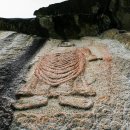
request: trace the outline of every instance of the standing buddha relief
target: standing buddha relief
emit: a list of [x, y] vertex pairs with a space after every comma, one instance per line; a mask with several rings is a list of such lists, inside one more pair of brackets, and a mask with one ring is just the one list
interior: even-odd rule
[[[14, 105], [15, 108], [19, 110], [35, 108], [36, 107], [46, 106], [50, 98], [58, 98], [59, 102], [59, 105], [65, 106], [63, 105], [84, 109], [90, 109], [93, 105], [94, 103], [90, 100], [86, 100], [85, 96], [96, 96], [96, 92], [89, 84], [84, 77], [84, 73], [87, 66], [88, 66], [89, 62], [92, 62], [96, 60], [102, 60], [105, 62], [109, 62], [111, 61], [111, 57], [106, 47], [91, 46], [87, 48], [74, 48], [68, 51], [56, 53], [47, 54], [41, 57], [40, 58], [36, 64], [33, 75], [31, 77], [29, 81], [24, 85], [16, 92], [16, 96], [20, 98], [17, 101]], [[67, 91], [63, 91], [56, 93], [55, 93], [50, 89], [53, 88], [58, 88], [61, 84], [61, 86], [65, 83], [70, 81], [73, 82], [70, 86], [71, 88]], [[75, 95], [80, 95], [80, 97], [75, 97]]]

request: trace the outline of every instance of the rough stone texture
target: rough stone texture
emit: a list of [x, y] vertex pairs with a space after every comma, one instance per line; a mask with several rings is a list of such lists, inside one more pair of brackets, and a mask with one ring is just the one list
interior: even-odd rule
[[[125, 45], [116, 40], [104, 39], [90, 37], [85, 37], [79, 40], [70, 40], [69, 42], [73, 44], [74, 43], [76, 47], [58, 47], [60, 40], [51, 39], [47, 41], [45, 45], [29, 63], [32, 67], [28, 70], [24, 79], [27, 83], [18, 83], [20, 84], [15, 86], [18, 87], [18, 91], [16, 93], [26, 84], [24, 90], [26, 87], [30, 88], [30, 83], [33, 81], [29, 79], [34, 75], [34, 74], [38, 61], [41, 57], [49, 53], [58, 53], [66, 51], [67, 52], [73, 48], [82, 48], [80, 47], [90, 48], [93, 54], [99, 57], [99, 60], [93, 60], [86, 63], [84, 74], [76, 78], [56, 86], [47, 85], [42, 81], [37, 84], [34, 89], [29, 89], [21, 94], [16, 95], [18, 96], [17, 102], [24, 97], [25, 99], [29, 97], [36, 96], [43, 96], [48, 97], [48, 104], [39, 108], [17, 111], [14, 112], [14, 117], [12, 125], [10, 130], [19, 130], [23, 129], [28, 130], [35, 130], [33, 129], [40, 130], [70, 130], [79, 130], [108, 130], [108, 129], [112, 130], [116, 129], [123, 130], [129, 130], [130, 126], [130, 117], [129, 115], [130, 111], [129, 107], [130, 101], [130, 76], [129, 72], [130, 68], [130, 51], [123, 46]], [[78, 106], [82, 106], [83, 101], [93, 101], [93, 105], [89, 110], [82, 109]], [[107, 53], [103, 53], [104, 47], [110, 52], [110, 55], [106, 55], [103, 59], [100, 60], [101, 56]], [[26, 91], [31, 91], [33, 94], [27, 95]], [[60, 105], [60, 97], [62, 97], [62, 103], [65, 105]], [[84, 79], [86, 86], [84, 86], [84, 82], [82, 82], [82, 78]], [[71, 99], [78, 99], [74, 102], [73, 100], [68, 100]], [[23, 73], [20, 73], [22, 78]], [[30, 103], [33, 104], [33, 99]], [[13, 81], [17, 82], [17, 79]], [[113, 57], [108, 57], [111, 55]], [[94, 46], [96, 47], [94, 50]]]
[[3, 130], [8, 130], [9, 127], [12, 121], [13, 113], [12, 109], [11, 108], [11, 104], [10, 100], [6, 97], [2, 96], [4, 97], [0, 96], [0, 129]]
[[89, 108], [93, 107], [93, 102], [89, 100], [85, 99], [87, 98], [80, 97], [66, 96], [61, 96], [60, 95], [59, 100], [60, 105], [73, 107], [77, 108], [81, 109], [79, 108], [84, 109], [91, 109]]
[[[28, 61], [34, 56], [36, 51], [44, 44], [45, 40], [45, 39], [38, 37], [27, 35], [9, 31], [0, 31], [0, 130], [7, 130], [10, 124], [11, 124], [13, 113], [11, 105], [11, 103], [14, 103], [15, 96], [14, 92], [19, 85], [25, 82], [24, 80], [25, 72], [29, 69], [29, 65], [27, 65]], [[24, 71], [23, 69], [24, 67]]]
[[[18, 34], [14, 32], [0, 32], [0, 47], [1, 51], [0, 60], [0, 82], [1, 90], [0, 94], [1, 96], [0, 105], [1, 103], [0, 112], [0, 130], [7, 130], [11, 122], [12, 124], [10, 130], [19, 130], [23, 129], [27, 130], [32, 129], [48, 130], [55, 129], [53, 130], [68, 129], [99, 130], [106, 129], [129, 130], [130, 126], [130, 68], [130, 51], [126, 49], [124, 44], [129, 40], [124, 38], [124, 43], [119, 42], [118, 40], [103, 39], [91, 37], [85, 37], [80, 40], [70, 40], [70, 44], [75, 44], [75, 47], [58, 47], [60, 40], [51, 39], [46, 42], [43, 47], [44, 40], [38, 37], [34, 37], [27, 35], [22, 34]], [[29, 88], [32, 81], [30, 79], [34, 74], [39, 58], [49, 53], [60, 53], [65, 51], [67, 52], [75, 48], [83, 48], [81, 47], [89, 48], [94, 56], [95, 54], [99, 59], [90, 61], [86, 63], [84, 74], [76, 78], [56, 86], [47, 85], [42, 81], [37, 84], [35, 88], [26, 90], [33, 92], [29, 95], [24, 92], [17, 95], [16, 103], [23, 99], [27, 102], [22, 103], [26, 106], [28, 104], [33, 106], [41, 100], [36, 101], [38, 96], [43, 96], [48, 98], [48, 104], [37, 108], [38, 104], [35, 108], [26, 110], [14, 110], [14, 117], [12, 122], [12, 113], [11, 104], [14, 104], [13, 96], [14, 99], [14, 91], [18, 92], [21, 88], [27, 84]], [[84, 101], [92, 101], [94, 106], [87, 110], [79, 108], [75, 108], [66, 105], [67, 103], [63, 102], [65, 105], [60, 105], [60, 101], [58, 97], [64, 97], [68, 100], [71, 96], [71, 99], [75, 98], [80, 102], [76, 105], [73, 101], [69, 100], [70, 104], [76, 107], [81, 103], [82, 106], [81, 98], [86, 100]], [[110, 52], [111, 58], [108, 54], [103, 57], [104, 51], [104, 46]], [[85, 84], [82, 80], [82, 77], [86, 81]], [[27, 99], [32, 99], [28, 103]], [[118, 33], [122, 36], [125, 34]], [[127, 33], [128, 39], [129, 37], [129, 33]], [[40, 46], [42, 48], [39, 50]]]
[[[96, 90], [93, 88], [89, 86], [90, 87], [86, 87], [80, 84], [78, 85], [80, 86], [73, 87], [73, 89], [72, 94], [76, 95], [89, 96], [96, 96]], [[88, 82], [88, 81], [87, 80], [87, 82]], [[91, 82], [91, 84], [92, 84], [92, 83]]]
[[15, 105], [13, 105], [15, 109], [20, 110], [28, 109], [32, 109], [37, 107], [41, 107], [42, 106], [47, 105], [48, 101], [47, 98], [46, 98], [42, 96], [32, 96], [34, 97], [22, 98], [15, 103], [13, 104]]
[[123, 32], [116, 29], [112, 29], [107, 31], [106, 31], [103, 33], [102, 33], [101, 37], [106, 39], [110, 38], [108, 39], [114, 39], [120, 41], [120, 43], [123, 43], [127, 49], [130, 49], [130, 33], [125, 31], [123, 31]]

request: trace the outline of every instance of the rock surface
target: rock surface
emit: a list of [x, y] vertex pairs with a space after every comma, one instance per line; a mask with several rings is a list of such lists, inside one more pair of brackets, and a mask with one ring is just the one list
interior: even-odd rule
[[[23, 77], [24, 83], [19, 81], [18, 75], [13, 80], [15, 84], [11, 83], [17, 89], [16, 94], [23, 87], [28, 89], [22, 93], [17, 95], [16, 103], [23, 99], [23, 97], [26, 102], [29, 99], [29, 104], [34, 105], [41, 100], [36, 101], [33, 97], [43, 96], [48, 98], [48, 104], [38, 107], [28, 108], [28, 110], [23, 109], [14, 111], [14, 118], [11, 126], [11, 130], [19, 129], [18, 130], [24, 129], [27, 130], [31, 129], [48, 130], [54, 129], [53, 130], [69, 129], [90, 130], [117, 129], [126, 130], [130, 128], [129, 106], [130, 92], [130, 78], [129, 74], [130, 66], [130, 51], [124, 47], [124, 44], [116, 40], [105, 39], [101, 39], [96, 37], [85, 37], [79, 40], [72, 40], [68, 41], [72, 44], [75, 44], [75, 47], [58, 47], [60, 40], [52, 39], [48, 40], [45, 44], [36, 54], [23, 68], [19, 73], [20, 78]], [[80, 48], [82, 47], [86, 47], [91, 49], [93, 54], [99, 56], [99, 60], [94, 60], [87, 62], [84, 73], [83, 75], [77, 77], [76, 79], [72, 79], [64, 83], [60, 84], [56, 86], [52, 86], [45, 83], [42, 80], [36, 84], [29, 84], [34, 81], [29, 79], [33, 76], [39, 59], [43, 56], [49, 53], [55, 53], [67, 51], [67, 52], [73, 48]], [[110, 58], [106, 58], [110, 55], [105, 56], [102, 61], [101, 57], [104, 53], [104, 47], [107, 49], [111, 56], [112, 60]], [[28, 102], [22, 104], [27, 106]], [[30, 92], [30, 89], [32, 94], [28, 94], [27, 92]]]
[[112, 30], [108, 30], [103, 33], [102, 33], [101, 37], [107, 39], [108, 39], [108, 38], [117, 40], [124, 44], [127, 49], [130, 49], [130, 33], [125, 31], [121, 32], [123, 31], [120, 32], [119, 30], [115, 29], [110, 29]]
[[[126, 37], [123, 36], [127, 34], [116, 33], [119, 37], [117, 40], [103, 39], [95, 37], [85, 37], [79, 40], [69, 40], [70, 44], [75, 44], [75, 47], [58, 47], [60, 40], [52, 39], [45, 42], [45, 39], [38, 37], [31, 36], [23, 34], [19, 34], [15, 32], [0, 32], [0, 76], [0, 82], [1, 90], [0, 94], [1, 98], [0, 103], [1, 104], [0, 111], [0, 130], [7, 130], [12, 121], [10, 129], [13, 130], [17, 129], [19, 130], [23, 129], [27, 130], [32, 129], [48, 130], [52, 129], [56, 130], [65, 129], [80, 129], [87, 130], [85, 129], [93, 130], [100, 129], [98, 130], [107, 129], [124, 129], [129, 130], [130, 126], [130, 100], [129, 102], [130, 96], [130, 51], [125, 48], [125, 43], [130, 42], [126, 39], [130, 37], [128, 32]], [[74, 48], [83, 48], [81, 47], [90, 48], [91, 52], [99, 58], [98, 60], [91, 60], [86, 63], [84, 74], [83, 74], [75, 79], [70, 80], [57, 86], [51, 86], [41, 81], [36, 84], [33, 84], [33, 88], [30, 89], [30, 83], [33, 81], [29, 79], [32, 77], [39, 58], [51, 52], [51, 53], [68, 51]], [[12, 105], [14, 104], [20, 106], [20, 111], [15, 109], [13, 117]], [[112, 57], [108, 55], [101, 59], [104, 55], [104, 47], [106, 48]], [[23, 86], [25, 86], [23, 93], [18, 93]], [[120, 37], [124, 39], [123, 43], [122, 41], [117, 41]], [[112, 31], [112, 36], [116, 37], [114, 32], [114, 36]], [[25, 93], [31, 91], [31, 94]], [[113, 60], [109, 60], [110, 57]], [[15, 98], [15, 92], [17, 97]], [[109, 34], [107, 31], [107, 36]], [[19, 102], [24, 100], [24, 102]]]
[[61, 96], [60, 95], [59, 100], [60, 105], [73, 107], [81, 109], [91, 109], [89, 108], [93, 107], [93, 102], [89, 100], [85, 99], [87, 98], [80, 97], [66, 96]]
[[37, 107], [41, 107], [42, 106], [47, 105], [48, 101], [47, 98], [46, 98], [42, 96], [32, 96], [34, 97], [22, 98], [15, 103], [14, 103], [13, 107], [14, 105], [15, 109], [20, 110], [28, 109], [32, 109]]
[[28, 69], [29, 67], [27, 64], [30, 59], [34, 56], [36, 51], [44, 44], [45, 40], [45, 39], [38, 37], [32, 36], [14, 32], [8, 31], [0, 31], [0, 130], [7, 130], [9, 126], [11, 123], [13, 116], [12, 105], [10, 104], [14, 103], [15, 96], [14, 92], [19, 85], [20, 84], [25, 82], [24, 79], [25, 73]]

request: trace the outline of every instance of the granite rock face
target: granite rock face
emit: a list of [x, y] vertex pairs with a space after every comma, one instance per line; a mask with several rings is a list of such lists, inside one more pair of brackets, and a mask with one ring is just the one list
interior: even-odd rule
[[[129, 130], [130, 126], [130, 119], [129, 115], [130, 111], [129, 107], [130, 91], [130, 77], [129, 73], [130, 67], [130, 51], [125, 48], [124, 44], [116, 40], [105, 39], [101, 39], [97, 37], [85, 37], [79, 40], [71, 40], [69, 45], [71, 44], [75, 44], [75, 47], [58, 47], [58, 44], [62, 41], [53, 39], [48, 40], [45, 44], [36, 54], [23, 68], [19, 73], [20, 79], [22, 76], [23, 82], [19, 82], [17, 75], [13, 80], [15, 87], [16, 101], [12, 103], [13, 107], [15, 108], [13, 121], [11, 126], [11, 130], [19, 130], [23, 129], [28, 130], [32, 130], [36, 129], [43, 130], [59, 130], [63, 129], [64, 130], [68, 129], [77, 130], [104, 130], [108, 129], [113, 130], [115, 129], [120, 130]], [[100, 59], [92, 60], [86, 63], [85, 70], [83, 74], [79, 76], [75, 79], [70, 80], [55, 86], [50, 85], [45, 83], [42, 79], [37, 82], [33, 79], [35, 69], [39, 61], [44, 55], [52, 53], [56, 53], [67, 52], [73, 49], [82, 47], [91, 49], [92, 54]], [[104, 57], [103, 59], [100, 57]]]

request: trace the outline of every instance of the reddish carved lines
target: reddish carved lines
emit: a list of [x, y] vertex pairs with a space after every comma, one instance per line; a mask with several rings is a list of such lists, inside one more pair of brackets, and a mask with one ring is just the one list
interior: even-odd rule
[[59, 53], [47, 55], [43, 56], [39, 62], [35, 70], [35, 76], [39, 79], [50, 85], [58, 85], [65, 82], [69, 80], [77, 77], [84, 69], [85, 65], [85, 61], [86, 55], [89, 56], [91, 52], [90, 51], [89, 49], [80, 48], [69, 52]]

